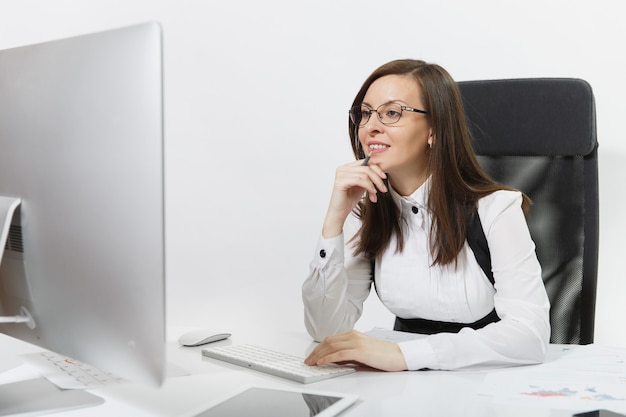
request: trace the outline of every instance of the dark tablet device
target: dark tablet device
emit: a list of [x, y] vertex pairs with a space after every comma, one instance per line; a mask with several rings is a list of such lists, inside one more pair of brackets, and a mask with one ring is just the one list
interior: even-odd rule
[[240, 417], [244, 416], [255, 417], [274, 417], [278, 416], [301, 417], [334, 417], [357, 401], [358, 396], [351, 394], [343, 394], [314, 391], [298, 391], [252, 387], [237, 393], [228, 399], [195, 416], [198, 417]]
[[626, 417], [626, 415], [624, 414], [619, 413], [607, 410], [596, 410], [592, 411], [574, 414], [573, 417]]

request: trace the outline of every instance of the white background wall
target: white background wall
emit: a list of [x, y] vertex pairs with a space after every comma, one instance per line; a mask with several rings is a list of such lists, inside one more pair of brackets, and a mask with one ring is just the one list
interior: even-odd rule
[[[347, 108], [364, 78], [377, 66], [393, 58], [418, 58], [444, 65], [457, 80], [528, 77], [573, 77], [586, 79], [595, 90], [600, 148], [601, 238], [596, 330], [596, 343], [626, 346], [624, 295], [626, 291], [623, 236], [626, 229], [624, 186], [626, 159], [626, 143], [623, 132], [626, 62], [623, 45], [626, 29], [616, 1], [538, 0], [515, 2], [480, 0], [422, 1], [320, 0], [316, 1], [268, 0], [213, 1], [169, 0], [0, 0], [0, 49], [152, 20], [161, 21], [164, 32], [165, 62], [168, 272], [167, 295], [169, 324], [177, 326], [209, 326], [226, 330], [233, 317], [247, 316], [256, 327], [267, 321], [283, 323], [290, 328], [302, 328], [300, 286], [307, 273], [332, 183], [335, 167], [351, 159], [346, 130]], [[392, 319], [373, 296], [358, 327], [365, 330], [375, 325], [392, 326]]]

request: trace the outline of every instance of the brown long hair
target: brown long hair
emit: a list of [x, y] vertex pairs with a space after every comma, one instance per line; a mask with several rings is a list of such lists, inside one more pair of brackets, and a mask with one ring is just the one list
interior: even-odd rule
[[[465, 215], [467, 208], [475, 210], [479, 199], [498, 190], [512, 189], [495, 182], [481, 168], [476, 158], [471, 142], [471, 135], [468, 128], [460, 92], [456, 83], [447, 71], [438, 65], [418, 60], [403, 59], [392, 61], [381, 66], [366, 79], [351, 105], [360, 105], [371, 84], [385, 75], [404, 75], [413, 77], [420, 87], [422, 94], [421, 98], [435, 139], [429, 153], [429, 171], [431, 175], [431, 184], [428, 196], [428, 204], [434, 216], [430, 232], [430, 245], [433, 256], [433, 264], [445, 265], [455, 261], [466, 240], [466, 224]], [[378, 203], [373, 203], [366, 197], [354, 208], [363, 223], [354, 239], [355, 255], [362, 254], [374, 259], [382, 255], [395, 235], [397, 242], [397, 251], [402, 251], [404, 239], [400, 211], [389, 193], [378, 193]], [[357, 159], [365, 158], [365, 154], [358, 138], [358, 127], [348, 118], [349, 133], [354, 154]], [[523, 210], [527, 210], [531, 202], [527, 196], [523, 195]]]

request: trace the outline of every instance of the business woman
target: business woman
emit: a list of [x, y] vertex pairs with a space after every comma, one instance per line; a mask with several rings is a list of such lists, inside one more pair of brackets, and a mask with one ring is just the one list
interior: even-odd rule
[[[541, 270], [525, 218], [530, 201], [523, 193], [494, 182], [481, 169], [474, 155], [458, 86], [442, 66], [406, 59], [389, 62], [376, 69], [364, 82], [349, 111], [349, 134], [356, 160], [337, 168], [329, 204], [308, 276], [302, 286], [306, 327], [311, 336], [320, 343], [304, 361], [309, 365], [336, 362], [356, 362], [387, 371], [430, 369], [460, 369], [476, 367], [530, 364], [543, 361], [550, 335], [549, 303], [541, 276]], [[396, 317], [395, 329], [425, 334], [423, 338], [397, 343], [382, 341], [352, 329], [362, 313], [363, 304], [373, 285], [382, 302]], [[480, 256], [481, 250], [468, 244], [468, 237], [483, 239], [487, 260]]]

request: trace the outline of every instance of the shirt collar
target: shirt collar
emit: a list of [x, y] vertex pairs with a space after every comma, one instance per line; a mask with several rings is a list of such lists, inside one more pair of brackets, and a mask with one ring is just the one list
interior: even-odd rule
[[429, 176], [425, 182], [416, 190], [412, 194], [408, 196], [401, 196], [389, 183], [389, 188], [393, 199], [398, 206], [401, 207], [404, 205], [417, 206], [423, 209], [428, 209], [428, 197], [430, 189], [431, 183], [431, 177]]

